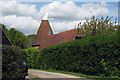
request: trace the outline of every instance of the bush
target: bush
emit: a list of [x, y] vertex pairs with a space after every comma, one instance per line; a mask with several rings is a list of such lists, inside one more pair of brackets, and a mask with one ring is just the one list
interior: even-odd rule
[[2, 47], [2, 79], [4, 80], [19, 79], [24, 77], [24, 73], [23, 75], [24, 69], [24, 65], [22, 65], [23, 63], [24, 60], [25, 62], [25, 57], [24, 50], [23, 52], [20, 48], [16, 47], [14, 47], [10, 46], [4, 45]]
[[120, 46], [118, 36], [117, 34], [109, 34], [111, 35], [105, 34], [101, 34], [99, 35], [93, 36], [79, 40], [76, 40], [65, 43], [58, 45], [57, 45], [50, 47], [45, 48], [41, 50], [36, 62], [40, 63], [36, 65], [36, 68], [45, 69], [51, 69], [62, 70], [66, 71], [77, 72], [89, 75], [94, 75], [111, 76], [117, 76], [119, 73], [118, 67], [117, 67], [119, 64], [120, 52]]
[[27, 59], [27, 62], [28, 68], [36, 68], [37, 63], [36, 60], [38, 59], [36, 59], [39, 53], [39, 51], [35, 48], [28, 48], [30, 49], [26, 49], [25, 51]]

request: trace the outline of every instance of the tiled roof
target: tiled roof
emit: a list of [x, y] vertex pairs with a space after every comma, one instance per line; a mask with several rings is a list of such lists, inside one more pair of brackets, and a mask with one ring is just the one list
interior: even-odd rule
[[[58, 34], [53, 34], [52, 30], [49, 24], [48, 20], [42, 20], [41, 24], [39, 28], [36, 36], [34, 41], [32, 45], [32, 47], [35, 47], [39, 49], [40, 50], [49, 46], [55, 45], [70, 41], [74, 40], [75, 35], [73, 34], [77, 32], [75, 31], [78, 29], [73, 29], [68, 31], [62, 32]], [[51, 34], [50, 35], [48, 34], [50, 31]], [[76, 36], [80, 36], [82, 35], [78, 35]]]
[[59, 44], [70, 41], [74, 40], [74, 33], [73, 35], [74, 31], [73, 29], [68, 31], [67, 31], [59, 33], [60, 34], [56, 34], [48, 36], [49, 37], [45, 40], [44, 41], [40, 46], [38, 49], [40, 50], [46, 47]]

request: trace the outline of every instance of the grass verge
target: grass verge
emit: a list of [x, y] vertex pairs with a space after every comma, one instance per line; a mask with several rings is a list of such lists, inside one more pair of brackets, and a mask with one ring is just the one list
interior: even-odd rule
[[103, 77], [102, 75], [98, 76], [85, 75], [85, 74], [80, 73], [68, 72], [64, 71], [52, 70], [47, 70], [39, 69], [35, 69], [32, 68], [28, 70], [36, 70], [45, 71], [58, 73], [62, 73], [66, 74], [73, 75], [80, 77], [92, 79], [97, 80], [119, 80], [117, 76]]
[[29, 73], [28, 76], [35, 79], [36, 78], [37, 79], [41, 79], [37, 76], [33, 75]]

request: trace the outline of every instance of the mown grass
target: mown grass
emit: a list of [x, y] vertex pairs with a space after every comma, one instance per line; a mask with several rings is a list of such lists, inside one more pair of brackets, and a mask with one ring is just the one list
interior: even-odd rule
[[73, 75], [80, 77], [92, 79], [97, 80], [119, 80], [117, 76], [104, 77], [101, 75], [99, 76], [95, 76], [87, 75], [79, 73], [69, 72], [64, 71], [52, 70], [54, 69], [50, 70], [36, 69], [31, 68], [28, 70], [36, 70], [45, 71], [58, 73], [62, 73], [66, 74]]

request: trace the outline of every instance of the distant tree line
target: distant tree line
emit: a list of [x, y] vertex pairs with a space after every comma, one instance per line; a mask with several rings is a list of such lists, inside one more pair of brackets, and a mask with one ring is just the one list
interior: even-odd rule
[[14, 28], [12, 28], [8, 30], [4, 24], [0, 24], [2, 27], [2, 28], [10, 40], [14, 46], [17, 46], [23, 49], [32, 47], [32, 43], [35, 37], [35, 34], [28, 35], [24, 35], [23, 33], [19, 31]]

